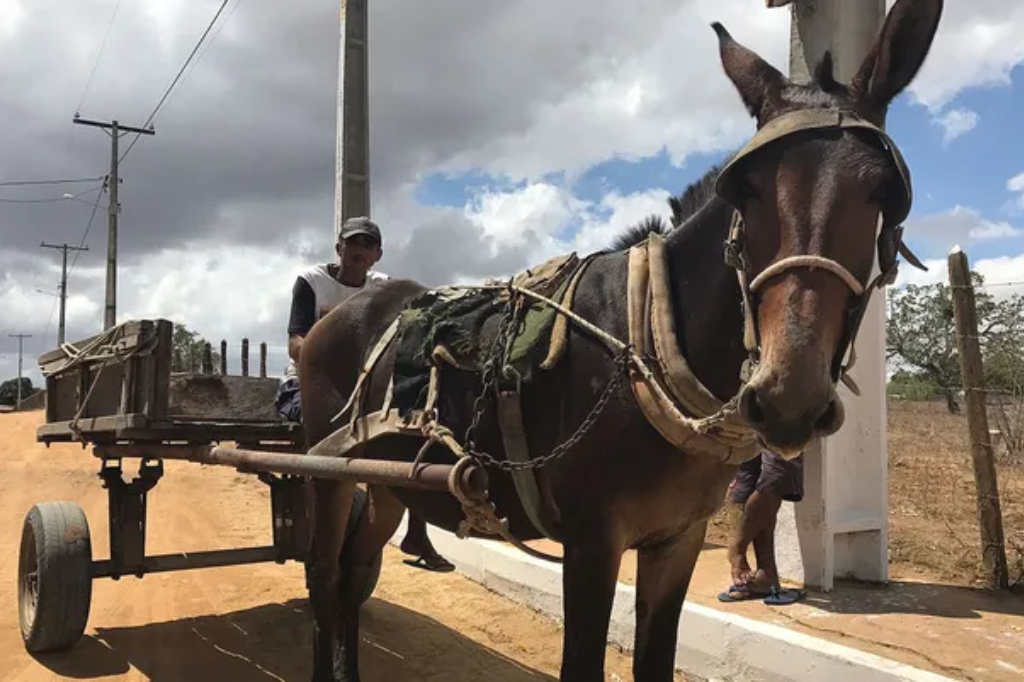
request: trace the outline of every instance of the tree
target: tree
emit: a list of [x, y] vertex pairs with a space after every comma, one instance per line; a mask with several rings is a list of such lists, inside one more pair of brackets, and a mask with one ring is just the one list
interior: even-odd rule
[[[175, 323], [173, 327], [172, 340], [173, 349], [172, 356], [172, 371], [198, 373], [202, 368], [202, 361], [206, 339], [196, 332], [189, 330], [183, 324]], [[219, 367], [220, 355], [218, 351], [211, 349], [212, 362], [214, 367]]]
[[[0, 404], [10, 405], [13, 406], [17, 404], [18, 392], [18, 378], [13, 378], [0, 384]], [[21, 379], [21, 396], [23, 401], [38, 391], [33, 386], [31, 379], [23, 376]]]
[[[951, 290], [945, 283], [924, 286], [910, 285], [892, 295], [887, 330], [887, 360], [894, 360], [926, 376], [945, 398], [950, 413], [956, 414], [961, 410], [956, 396], [962, 387], [956, 338]], [[979, 273], [971, 272], [974, 287], [980, 339], [987, 377], [991, 387], [1005, 388], [1020, 386], [1024, 373], [1024, 298], [1016, 296], [1006, 300], [997, 300], [983, 288], [984, 280]]]

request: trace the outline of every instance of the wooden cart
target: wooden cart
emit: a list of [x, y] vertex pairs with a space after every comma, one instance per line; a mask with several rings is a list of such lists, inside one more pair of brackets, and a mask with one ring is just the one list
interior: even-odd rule
[[[37, 429], [37, 440], [44, 443], [81, 442], [99, 459], [99, 476], [108, 492], [109, 559], [94, 560], [88, 521], [81, 507], [71, 500], [37, 503], [28, 512], [23, 525], [19, 564], [19, 616], [25, 647], [32, 652], [55, 651], [71, 646], [82, 636], [89, 616], [92, 580], [217, 566], [305, 560], [308, 536], [303, 488], [306, 477], [357, 478], [352, 460], [305, 455], [301, 425], [281, 420], [272, 404], [278, 383], [274, 378], [172, 373], [172, 323], [166, 320], [129, 321], [103, 334], [48, 353], [38, 359], [47, 387], [46, 422]], [[256, 476], [270, 487], [273, 542], [270, 546], [146, 556], [147, 495], [164, 473], [163, 460], [176, 459], [228, 466]], [[366, 495], [357, 487], [350, 529], [362, 512]], [[128, 482], [122, 477], [124, 460], [139, 460], [137, 475]], [[371, 595], [381, 566], [379, 557], [364, 599]], [[213, 446], [226, 441], [236, 447]]]

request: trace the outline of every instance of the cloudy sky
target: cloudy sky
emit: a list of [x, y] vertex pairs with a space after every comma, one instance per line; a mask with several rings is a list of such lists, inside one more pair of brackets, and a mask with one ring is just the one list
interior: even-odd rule
[[[636, 0], [625, 13], [621, 2], [606, 0], [484, 2], [371, 0], [372, 213], [385, 230], [384, 272], [437, 284], [510, 273], [557, 252], [600, 249], [621, 228], [652, 213], [668, 214], [666, 199], [746, 140], [752, 125], [720, 67], [711, 21], [721, 20], [734, 35], [785, 71], [789, 12], [764, 8], [764, 0]], [[282, 371], [290, 288], [300, 267], [332, 257], [335, 129], [339, 3], [326, 0], [229, 0], [204, 47], [155, 118], [156, 136], [139, 138], [122, 165], [118, 318], [166, 317], [236, 349], [242, 336], [270, 344], [270, 372]], [[949, 2], [932, 54], [914, 85], [893, 108], [888, 124], [914, 174], [916, 201], [907, 240], [933, 267], [925, 276], [903, 268], [916, 282], [945, 277], [944, 257], [954, 243], [964, 245], [977, 267], [994, 281], [1024, 281], [1024, 136], [1018, 118], [1024, 104], [1024, 4], [1013, 0]], [[142, 125], [221, 4], [221, 0], [0, 0], [0, 160], [0, 182], [99, 177], [108, 171], [110, 143], [103, 131], [72, 124], [72, 115]], [[17, 343], [11, 333], [26, 333], [26, 364], [37, 383], [34, 358], [55, 345], [60, 254], [39, 243], [87, 244], [70, 275], [67, 338], [83, 338], [102, 329], [107, 197], [96, 181], [70, 185], [0, 186], [0, 380], [15, 375]]]

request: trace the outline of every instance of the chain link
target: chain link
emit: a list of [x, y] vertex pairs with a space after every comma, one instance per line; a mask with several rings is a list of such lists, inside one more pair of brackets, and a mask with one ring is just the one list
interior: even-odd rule
[[519, 323], [518, 314], [523, 308], [516, 304], [516, 298], [510, 291], [510, 297], [502, 313], [498, 331], [482, 373], [482, 390], [474, 401], [474, 415], [465, 435], [464, 452], [482, 465], [509, 472], [541, 468], [558, 459], [575, 446], [594, 425], [616, 390], [622, 383], [628, 372], [632, 349], [628, 344], [616, 358], [616, 370], [592, 409], [571, 437], [557, 446], [548, 454], [522, 463], [496, 459], [490, 454], [476, 450], [475, 436], [481, 419], [486, 409], [486, 403], [496, 382], [499, 362], [506, 379], [514, 370], [505, 363]]

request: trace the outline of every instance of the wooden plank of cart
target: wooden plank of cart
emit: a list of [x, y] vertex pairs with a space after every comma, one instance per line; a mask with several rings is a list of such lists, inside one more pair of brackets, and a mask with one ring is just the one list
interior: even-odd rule
[[[273, 404], [278, 379], [204, 373], [172, 373], [172, 322], [157, 319], [128, 321], [103, 333], [44, 354], [38, 360], [47, 389], [46, 421], [36, 430], [39, 443], [81, 442], [99, 461], [99, 477], [108, 492], [109, 558], [94, 560], [88, 521], [82, 508], [73, 501], [42, 502], [31, 507], [24, 520], [19, 559], [19, 617], [25, 647], [35, 653], [67, 649], [79, 640], [88, 622], [92, 580], [153, 573], [266, 562], [305, 561], [309, 536], [303, 488], [307, 478], [345, 479], [433, 490], [449, 490], [452, 466], [372, 461], [306, 454], [301, 426], [279, 418]], [[164, 474], [164, 459], [233, 467], [240, 473], [255, 475], [270, 487], [273, 542], [270, 546], [148, 556], [145, 551], [147, 495]], [[468, 489], [486, 491], [485, 472], [471, 466], [460, 475]], [[365, 494], [357, 487], [349, 524], [351, 531], [365, 506]], [[126, 482], [123, 461], [138, 460], [137, 476]], [[371, 596], [380, 570], [380, 555], [363, 599]]]

